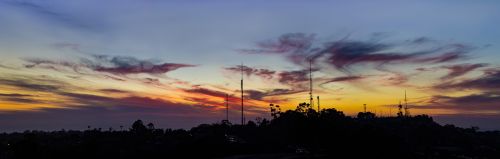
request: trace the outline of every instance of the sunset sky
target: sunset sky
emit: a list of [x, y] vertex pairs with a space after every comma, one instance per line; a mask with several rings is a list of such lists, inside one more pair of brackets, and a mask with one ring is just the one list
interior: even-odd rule
[[404, 102], [404, 93], [406, 89], [411, 115], [429, 114], [442, 124], [450, 123], [465, 127], [478, 126], [484, 130], [500, 129], [500, 8], [498, 1], [418, 1], [317, 1], [310, 3], [303, 1], [229, 1], [202, 1], [116, 0], [105, 1], [91, 0], [74, 1], [60, 0], [29, 1], [0, 0], [0, 131], [22, 131], [28, 129], [54, 130], [67, 129], [86, 129], [88, 125], [105, 129], [112, 127], [116, 129], [121, 125], [128, 127], [134, 120], [142, 119], [163, 128], [189, 128], [198, 124], [217, 122], [225, 118], [224, 94], [229, 94], [231, 123], [239, 123], [241, 63], [243, 65], [246, 119], [253, 120], [257, 117], [270, 118], [269, 103], [279, 104], [284, 109], [294, 109], [298, 103], [308, 102], [309, 78], [309, 58], [312, 62], [314, 96], [320, 96], [321, 108], [335, 108], [353, 116], [363, 110], [363, 104], [367, 104], [368, 110], [380, 116], [396, 116], [398, 102]]

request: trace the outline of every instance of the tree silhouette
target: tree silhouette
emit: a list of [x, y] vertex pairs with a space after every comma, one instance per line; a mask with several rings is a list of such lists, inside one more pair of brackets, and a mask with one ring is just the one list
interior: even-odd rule
[[145, 127], [142, 121], [143, 120], [138, 120], [136, 121], [132, 124], [132, 128], [131, 131], [137, 133], [143, 133], [147, 131], [146, 125]]
[[274, 119], [278, 117], [281, 113], [281, 109], [279, 105], [275, 105], [271, 103], [270, 106], [271, 111], [271, 115]]
[[149, 130], [154, 130], [155, 128], [154, 124], [153, 123], [149, 123], [148, 122], [147, 127]]
[[[432, 117], [425, 115], [418, 115], [410, 117], [378, 117], [370, 112], [360, 112], [357, 117], [346, 116], [343, 112], [333, 108], [325, 109], [318, 112], [309, 108], [306, 103], [301, 103], [296, 110], [288, 110], [284, 112], [280, 112], [270, 120], [263, 118], [257, 118], [256, 122], [250, 121], [245, 125], [234, 125], [222, 123], [201, 124], [188, 130], [180, 129], [158, 129], [151, 122], [145, 126], [142, 120], [135, 121], [129, 130], [119, 131], [98, 131], [99, 129], [80, 131], [69, 130], [48, 132], [38, 131], [26, 131], [22, 133], [0, 133], [0, 159], [30, 158], [74, 158], [78, 159], [95, 158], [236, 158], [500, 158], [500, 131], [479, 131], [477, 127], [461, 128], [451, 125], [442, 126], [433, 121]], [[352, 153], [353, 148], [362, 153]], [[391, 153], [380, 153], [389, 151]]]
[[376, 116], [374, 113], [370, 112], [359, 112], [357, 116], [358, 119], [374, 119]]
[[330, 108], [328, 109], [324, 109], [320, 112], [321, 116], [327, 119], [338, 119], [345, 118], [345, 116], [343, 112], [342, 111], [338, 111], [334, 108]]
[[301, 103], [297, 106], [295, 111], [299, 112], [304, 113], [308, 110], [311, 109], [310, 104], [303, 102], [305, 103]]

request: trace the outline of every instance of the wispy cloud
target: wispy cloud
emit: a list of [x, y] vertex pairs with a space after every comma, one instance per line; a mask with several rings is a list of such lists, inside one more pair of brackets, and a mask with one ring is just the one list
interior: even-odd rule
[[294, 86], [303, 82], [309, 81], [309, 70], [296, 70], [294, 71], [283, 71], [279, 73], [278, 74], [278, 80], [280, 83], [292, 86]]
[[128, 91], [117, 89], [107, 88], [105, 89], [101, 89], [97, 90], [105, 93], [131, 93]]
[[447, 66], [445, 66], [441, 67], [449, 70], [449, 73], [441, 78], [442, 80], [446, 80], [461, 76], [478, 68], [488, 66], [488, 64], [484, 64], [480, 63], [481, 64], [463, 64]]
[[415, 38], [407, 41], [410, 42], [412, 44], [422, 45], [423, 44], [427, 44], [432, 42], [436, 42], [437, 41], [433, 39], [428, 37], [417, 37], [419, 38]]
[[94, 31], [102, 29], [102, 25], [97, 25], [102, 23], [95, 20], [95, 18], [89, 19], [77, 14], [72, 14], [68, 12], [65, 12], [59, 9], [49, 5], [43, 3], [39, 3], [36, 1], [4, 1], [0, 3], [5, 4], [18, 10], [32, 15], [33, 16], [52, 22], [52, 23], [61, 24], [67, 27], [72, 28]]
[[110, 73], [113, 74], [118, 75], [137, 74], [141, 73], [152, 74], [161, 74], [176, 70], [180, 68], [189, 67], [194, 67], [195, 65], [188, 64], [174, 63], [159, 63], [148, 60], [140, 60], [136, 58], [132, 57], [124, 56], [116, 56], [96, 55], [91, 58], [81, 58], [80, 62], [62, 61], [34, 58], [27, 58], [24, 60], [30, 63], [26, 65], [27, 68], [31, 68], [44, 65], [64, 67], [72, 68], [76, 72], [80, 72], [80, 69], [85, 68], [93, 70], [93, 71]]
[[500, 108], [500, 92], [485, 92], [483, 93], [473, 94], [462, 96], [454, 96], [456, 97], [451, 96], [439, 95], [432, 96], [429, 103], [424, 106], [418, 107], [420, 109], [442, 109], [461, 110], [481, 112], [482, 111], [498, 111]]
[[[277, 96], [287, 95], [305, 92], [308, 90], [304, 89], [283, 89], [279, 88], [281, 89], [273, 89], [265, 91], [253, 90], [245, 90], [245, 93], [248, 94], [249, 98], [256, 100], [264, 100], [264, 97]], [[281, 101], [274, 100], [273, 103], [280, 102]]]
[[447, 90], [451, 89], [458, 90], [462, 90], [471, 89], [487, 91], [489, 90], [491, 91], [495, 91], [500, 90], [500, 70], [488, 70], [480, 77], [473, 79], [469, 79], [461, 81], [453, 81], [441, 83], [434, 86], [433, 87], [434, 89], [443, 90]]
[[33, 95], [24, 94], [12, 93], [11, 93], [0, 93], [0, 97], [29, 97]]
[[258, 48], [254, 49], [241, 49], [241, 51], [245, 53], [260, 54], [270, 54], [268, 53], [274, 54], [297, 53], [303, 53], [309, 51], [312, 45], [315, 38], [315, 35], [311, 34], [299, 33], [288, 33], [290, 34], [285, 34], [278, 38], [277, 40], [273, 41], [265, 41], [257, 43]]
[[18, 103], [29, 103], [27, 104], [36, 103], [41, 103], [43, 102], [36, 100], [30, 98], [34, 96], [32, 95], [25, 94], [11, 93], [0, 93], [0, 99], [4, 101], [8, 101]]
[[[61, 86], [54, 84], [40, 84], [39, 82], [31, 81], [33, 80], [14, 79], [0, 79], [0, 85], [12, 86], [15, 87], [25, 90], [35, 91], [46, 92], [53, 92], [57, 91], [61, 88], [63, 88]], [[59, 81], [57, 84], [61, 84]]]
[[248, 76], [253, 75], [267, 79], [272, 79], [276, 73], [276, 71], [268, 69], [258, 68], [254, 68], [247, 66], [236, 66], [232, 67], [228, 67], [224, 69], [235, 73], [239, 73], [243, 72], [244, 74]]
[[186, 64], [172, 63], [155, 63], [152, 61], [145, 60], [141, 60], [131, 57], [117, 56], [113, 57], [100, 55], [102, 56], [94, 56], [101, 61], [108, 62], [111, 66], [98, 65], [94, 67], [94, 70], [102, 72], [107, 72], [115, 74], [134, 74], [141, 73], [160, 74], [176, 70], [180, 68], [187, 67], [194, 67], [195, 65]]
[[337, 77], [330, 79], [329, 79], [321, 84], [326, 84], [334, 82], [344, 82], [355, 81], [360, 80], [366, 77], [362, 76], [358, 76], [352, 75], [354, 76], [347, 76]]
[[[383, 65], [391, 64], [416, 63], [424, 63], [433, 64], [450, 62], [468, 58], [465, 54], [471, 51], [473, 47], [462, 44], [451, 44], [414, 51], [396, 51], [396, 48], [404, 48], [406, 45], [400, 45], [383, 43], [376, 41], [361, 41], [345, 39], [337, 41], [323, 42], [322, 45], [317, 44], [318, 42], [313, 34], [295, 33], [281, 35], [278, 40], [261, 42], [257, 44], [257, 48], [253, 49], [242, 49], [241, 51], [245, 53], [272, 54], [280, 54], [285, 56], [289, 61], [302, 66], [306, 66], [307, 61], [311, 60], [317, 64], [323, 63], [343, 72], [350, 72], [350, 68], [354, 65], [363, 64], [373, 64], [377, 67]], [[422, 43], [428, 41], [425, 39], [415, 39], [413, 43]], [[412, 50], [410, 47], [408, 50]]]
[[[54, 79], [49, 78], [39, 79], [34, 77], [30, 78], [18, 77], [4, 77], [0, 81], [0, 87], [8, 89], [3, 91], [19, 91], [28, 93], [0, 93], [0, 100], [20, 104], [37, 104], [42, 106], [32, 108], [33, 112], [20, 112], [2, 111], [2, 124], [7, 121], [21, 124], [24, 122], [19, 120], [22, 115], [26, 121], [41, 120], [40, 116], [61, 119], [58, 123], [63, 123], [70, 118], [67, 124], [72, 123], [93, 124], [98, 123], [105, 119], [117, 126], [120, 121], [112, 118], [117, 118], [130, 121], [130, 117], [146, 119], [153, 117], [157, 120], [171, 119], [172, 121], [182, 119], [193, 122], [202, 123], [208, 119], [212, 120], [216, 118], [219, 111], [216, 106], [201, 104], [191, 104], [169, 101], [164, 99], [145, 96], [137, 93], [118, 89], [106, 88], [102, 89], [80, 88], [71, 84]], [[64, 128], [64, 126], [57, 124], [50, 124], [49, 120], [43, 120], [47, 125], [54, 126], [60, 126], [57, 128]], [[93, 116], [98, 118], [90, 119], [84, 116]], [[177, 126], [186, 126], [186, 122]], [[43, 105], [50, 105], [54, 107], [50, 108]], [[52, 127], [46, 127], [42, 129], [48, 129]], [[23, 124], [29, 124], [28, 122]]]
[[198, 87], [194, 87], [196, 88], [188, 89], [183, 90], [188, 93], [193, 93], [205, 95], [212, 96], [212, 97], [225, 98], [227, 93], [220, 91], [204, 88]]

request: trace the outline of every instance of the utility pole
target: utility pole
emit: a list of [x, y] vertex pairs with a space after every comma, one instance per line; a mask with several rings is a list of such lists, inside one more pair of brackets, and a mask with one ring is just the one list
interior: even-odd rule
[[366, 104], [364, 104], [364, 113], [366, 113]]
[[243, 90], [243, 62], [241, 65], [241, 125], [244, 125], [245, 124], [244, 113], [244, 101], [243, 97], [244, 99]]

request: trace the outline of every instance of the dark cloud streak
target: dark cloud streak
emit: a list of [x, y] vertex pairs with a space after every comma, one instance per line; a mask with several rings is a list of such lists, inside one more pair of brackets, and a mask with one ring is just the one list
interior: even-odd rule
[[193, 93], [202, 94], [215, 97], [224, 98], [225, 98], [227, 93], [215, 90], [208, 89], [204, 88], [192, 88], [194, 89], [189, 89], [183, 90], [188, 93]]
[[81, 58], [79, 62], [61, 61], [42, 59], [30, 58], [24, 59], [31, 64], [24, 65], [27, 67], [25, 68], [31, 68], [42, 65], [50, 65], [66, 67], [72, 68], [75, 72], [80, 73], [79, 68], [87, 68], [96, 71], [101, 72], [105, 72], [117, 75], [137, 74], [141, 73], [154, 74], [161, 74], [176, 70], [180, 68], [189, 67], [194, 67], [195, 65], [176, 63], [158, 63], [148, 60], [140, 60], [136, 58], [132, 57], [122, 56], [114, 56], [114, 57], [102, 55], [96, 55], [89, 59], [85, 58]]
[[[380, 43], [376, 41], [359, 41], [344, 39], [338, 41], [326, 42], [320, 47], [313, 47], [316, 42], [312, 34], [308, 35], [303, 33], [292, 33], [288, 34], [284, 34], [275, 41], [267, 41], [259, 43], [256, 49], [251, 49], [241, 50], [245, 53], [274, 54], [280, 54], [284, 56], [290, 61], [301, 66], [305, 67], [306, 59], [312, 60], [317, 66], [322, 62], [327, 64], [338, 70], [345, 72], [350, 72], [350, 68], [355, 65], [368, 63], [373, 64], [377, 67], [388, 64], [416, 63], [420, 64], [424, 63], [433, 64], [450, 62], [467, 58], [466, 53], [470, 52], [473, 48], [469, 46], [461, 44], [453, 44], [411, 52], [394, 51], [394, 48], [401, 47], [400, 45]], [[429, 41], [425, 38], [415, 39], [414, 43], [423, 43]]]
[[19, 103], [30, 103], [28, 104], [37, 103], [43, 103], [40, 101], [34, 100], [29, 98], [34, 96], [32, 95], [25, 94], [11, 93], [0, 93], [0, 99], [4, 101], [7, 101]]
[[452, 96], [436, 95], [431, 97], [429, 104], [422, 106], [416, 107], [419, 109], [450, 109], [454, 110], [477, 111], [496, 111], [500, 109], [500, 92], [484, 92], [486, 93], [472, 94], [463, 96], [451, 97]]
[[249, 97], [250, 98], [256, 100], [263, 100], [264, 97], [286, 95], [300, 93], [308, 91], [304, 89], [273, 89], [271, 90], [264, 91], [254, 90], [246, 90], [245, 92]]
[[295, 85], [299, 83], [304, 82], [309, 80], [309, 70], [297, 70], [293, 71], [284, 71], [279, 73], [278, 76], [278, 81], [283, 84], [290, 85]]
[[462, 64], [458, 65], [446, 66], [441, 67], [449, 70], [449, 73], [441, 78], [443, 80], [451, 79], [457, 77], [461, 76], [465, 74], [478, 68], [487, 66], [487, 64]]
[[240, 73], [242, 72], [247, 76], [253, 75], [264, 78], [265, 79], [272, 79], [274, 76], [276, 72], [277, 71], [266, 69], [258, 68], [254, 68], [246, 66], [236, 66], [232, 67], [228, 67], [224, 69], [235, 73]]
[[[17, 87], [22, 89], [35, 91], [46, 92], [53, 92], [59, 90], [61, 87], [57, 85], [41, 84], [36, 83], [33, 81], [18, 79], [0, 79], [0, 83], [1, 85], [5, 85]], [[57, 83], [60, 84], [62, 83]]]
[[32, 1], [8, 1], [6, 2], [0, 2], [1, 3], [20, 9], [38, 18], [42, 18], [62, 25], [71, 28], [82, 29], [91, 31], [95, 31], [102, 30], [103, 26], [101, 21], [96, 21], [96, 19], [92, 17], [92, 21], [88, 18], [69, 13], [70, 12], [64, 12], [48, 5], [42, 5], [41, 3], [37, 3]]
[[326, 84], [334, 82], [347, 82], [360, 80], [366, 77], [362, 76], [344, 76], [342, 77], [338, 77], [330, 79], [322, 83], [322, 84]]
[[473, 89], [486, 91], [490, 90], [491, 91], [496, 91], [500, 90], [500, 70], [489, 70], [491, 71], [486, 71], [482, 76], [474, 79], [470, 79], [457, 82], [452, 81], [450, 82], [441, 83], [434, 86], [433, 87], [434, 89], [441, 90], [447, 90], [451, 89], [460, 90]]

